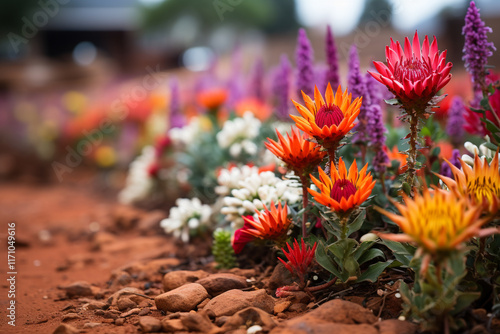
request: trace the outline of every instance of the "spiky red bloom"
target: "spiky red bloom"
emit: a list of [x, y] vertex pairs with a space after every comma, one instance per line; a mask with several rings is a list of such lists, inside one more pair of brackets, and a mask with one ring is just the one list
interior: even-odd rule
[[437, 92], [445, 86], [450, 81], [451, 77], [450, 71], [453, 65], [451, 62], [446, 63], [446, 50], [439, 54], [437, 42], [435, 36], [431, 45], [426, 34], [421, 48], [417, 32], [415, 32], [412, 44], [407, 36], [405, 39], [404, 51], [398, 40], [395, 44], [391, 37], [391, 45], [386, 47], [386, 57], [387, 65], [379, 61], [375, 61], [374, 64], [379, 73], [375, 73], [369, 72], [375, 79], [382, 83], [403, 103], [410, 103], [427, 104]]
[[300, 247], [296, 239], [295, 239], [293, 243], [293, 249], [288, 242], [287, 244], [288, 252], [283, 248], [281, 249], [288, 260], [286, 263], [282, 258], [278, 258], [290, 272], [291, 274], [299, 277], [302, 281], [304, 276], [308, 271], [309, 266], [314, 258], [315, 251], [318, 243], [314, 243], [312, 248], [306, 245], [303, 239], [301, 241]]

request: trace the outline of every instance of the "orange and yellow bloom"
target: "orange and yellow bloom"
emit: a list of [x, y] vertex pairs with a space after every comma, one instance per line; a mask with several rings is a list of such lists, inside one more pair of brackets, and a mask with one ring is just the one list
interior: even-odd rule
[[351, 165], [348, 174], [344, 161], [340, 157], [338, 170], [333, 164], [330, 178], [319, 166], [319, 180], [311, 175], [312, 180], [319, 189], [319, 193], [309, 188], [309, 193], [314, 197], [315, 201], [330, 208], [333, 211], [339, 214], [345, 214], [349, 213], [354, 209], [362, 204], [370, 195], [375, 185], [376, 181], [372, 180], [371, 172], [367, 174], [368, 163], [358, 172], [356, 160]]
[[269, 210], [264, 204], [264, 210], [261, 212], [256, 209], [257, 220], [254, 220], [253, 216], [243, 216], [245, 222], [243, 228], [238, 229], [235, 233], [233, 238], [232, 245], [235, 252], [239, 254], [245, 245], [255, 239], [280, 241], [282, 239], [286, 237], [289, 228], [291, 224], [291, 219], [288, 218], [288, 208], [286, 205], [282, 207], [281, 202], [276, 207], [272, 201]]
[[309, 140], [307, 135], [300, 133], [298, 129], [292, 129], [292, 137], [287, 133], [286, 138], [284, 138], [277, 130], [278, 142], [268, 138], [268, 142], [265, 143], [266, 148], [285, 163], [287, 167], [293, 170], [298, 175], [308, 175], [312, 170], [314, 168], [319, 165], [326, 156], [327, 152], [321, 151], [321, 147], [315, 143]]
[[449, 189], [463, 195], [469, 195], [475, 203], [483, 204], [489, 214], [494, 214], [498, 211], [500, 203], [500, 178], [498, 154], [497, 153], [489, 165], [486, 158], [482, 159], [476, 154], [474, 158], [474, 165], [472, 168], [460, 158], [463, 172], [447, 160], [446, 161], [450, 167], [454, 176], [454, 180], [445, 176], [437, 175], [446, 185]]
[[307, 95], [303, 93], [303, 97], [305, 106], [293, 101], [294, 104], [301, 116], [289, 115], [296, 123], [297, 127], [313, 137], [323, 146], [327, 149], [338, 146], [338, 144], [355, 125], [355, 120], [359, 114], [362, 98], [357, 98], [352, 102], [352, 95], [348, 93], [347, 88], [343, 93], [340, 86], [339, 86], [335, 95], [329, 83], [325, 93], [325, 100], [315, 86], [314, 101]]
[[224, 104], [228, 96], [228, 91], [223, 88], [212, 88], [199, 92], [197, 95], [197, 100], [198, 104], [204, 107], [209, 110], [217, 109]]

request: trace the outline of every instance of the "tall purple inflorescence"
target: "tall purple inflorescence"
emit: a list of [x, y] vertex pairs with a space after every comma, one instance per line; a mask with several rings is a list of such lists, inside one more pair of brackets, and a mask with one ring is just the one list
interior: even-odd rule
[[[374, 78], [370, 73], [366, 73], [365, 76], [365, 80], [366, 90], [370, 97], [370, 100], [369, 98], [371, 104], [379, 104], [379, 105], [383, 102], [384, 98], [384, 92], [386, 91], [385, 87]], [[373, 72], [373, 69], [369, 70]]]
[[272, 87], [273, 95], [275, 96], [277, 112], [276, 117], [282, 120], [289, 120], [289, 112], [290, 100], [289, 95], [290, 87], [291, 65], [286, 54], [283, 54], [281, 57], [279, 66], [276, 70], [272, 79]]
[[[452, 151], [452, 156], [450, 160], [449, 160], [455, 167], [460, 168], [461, 168], [461, 164], [459, 159], [460, 157], [460, 152], [457, 148]], [[443, 162], [441, 166], [440, 174], [444, 176], [446, 176], [453, 179], [454, 177], [450, 167], [448, 163], [447, 162]]]
[[313, 50], [310, 43], [309, 39], [307, 37], [305, 30], [301, 28], [298, 32], [298, 36], [296, 52], [297, 80], [297, 86], [298, 96], [301, 96], [301, 91], [310, 96], [313, 92], [314, 86], [314, 78], [313, 55]]
[[252, 69], [250, 85], [249, 89], [251, 96], [256, 98], [260, 100], [260, 101], [264, 101], [264, 77], [265, 73], [263, 61], [260, 57], [255, 63]]
[[358, 117], [358, 123], [354, 129], [355, 133], [353, 137], [353, 142], [366, 142], [368, 139], [366, 129], [368, 120], [367, 119], [367, 107], [371, 104], [370, 97], [365, 93], [367, 92], [364, 78], [360, 71], [360, 63], [356, 45], [354, 43], [350, 49], [349, 55], [348, 74], [348, 87], [352, 95], [352, 99], [363, 97], [363, 99]]
[[181, 109], [180, 96], [178, 80], [175, 78], [170, 81], [170, 128], [179, 128], [185, 126], [185, 118], [182, 114]]
[[451, 143], [456, 147], [463, 144], [464, 134], [464, 128], [465, 120], [463, 115], [465, 109], [463, 101], [460, 96], [456, 96], [452, 99], [448, 113], [448, 118], [446, 126], [446, 132], [450, 138]]
[[491, 33], [492, 31], [490, 27], [485, 26], [485, 23], [481, 20], [479, 10], [476, 6], [475, 2], [471, 0], [465, 19], [465, 24], [462, 30], [462, 33], [465, 37], [465, 42], [463, 50], [464, 55], [462, 59], [464, 60], [466, 69], [472, 75], [473, 86], [476, 93], [476, 98], [481, 98], [481, 92], [485, 87], [485, 80], [486, 72], [485, 65], [487, 65], [487, 58], [491, 56], [494, 50], [496, 50], [493, 43], [487, 41], [487, 33]]
[[329, 82], [334, 90], [340, 83], [338, 69], [338, 59], [336, 46], [332, 31], [330, 26], [327, 26], [326, 43], [326, 60], [328, 67], [325, 77], [325, 86], [326, 88]]

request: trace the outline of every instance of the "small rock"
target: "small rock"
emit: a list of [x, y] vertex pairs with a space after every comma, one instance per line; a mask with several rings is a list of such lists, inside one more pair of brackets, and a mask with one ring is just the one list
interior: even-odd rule
[[164, 319], [161, 321], [162, 329], [163, 331], [168, 333], [175, 332], [185, 331], [186, 329], [180, 319]]
[[76, 329], [76, 328], [68, 324], [61, 324], [54, 330], [53, 334], [76, 334], [80, 333], [80, 331]]
[[59, 289], [65, 290], [67, 297], [70, 298], [78, 297], [83, 296], [91, 296], [93, 295], [93, 291], [91, 286], [88, 282], [82, 281], [78, 281], [66, 286], [59, 287]]
[[148, 307], [144, 308], [137, 314], [140, 316], [144, 316], [150, 313], [150, 308]]
[[208, 297], [208, 294], [205, 288], [199, 284], [195, 283], [190, 283], [160, 295], [155, 298], [155, 302], [157, 309], [167, 312], [175, 312], [182, 311], [186, 312], [195, 309], [198, 304]]
[[394, 319], [390, 319], [388, 320], [384, 320], [375, 324], [375, 327], [378, 328], [380, 334], [413, 334], [417, 333], [418, 327], [416, 324], [411, 323], [407, 321], [402, 321]]
[[279, 301], [275, 304], [274, 309], [274, 314], [282, 313], [283, 312], [287, 310], [288, 308], [292, 303], [291, 301], [287, 300], [282, 300], [284, 301]]
[[249, 307], [238, 312], [226, 320], [222, 328], [223, 331], [226, 332], [240, 328], [242, 326], [249, 327], [255, 325], [263, 327], [268, 331], [275, 327], [276, 324], [268, 313], [260, 309], [253, 307]]
[[80, 319], [80, 316], [76, 313], [68, 313], [64, 315], [63, 314], [62, 318], [61, 318], [63, 322], [65, 322], [73, 320]]
[[135, 294], [143, 294], [145, 293], [141, 290], [134, 287], [126, 287], [116, 292], [108, 298], [107, 302], [111, 305], [117, 305], [117, 301], [119, 300], [121, 296], [125, 295], [131, 298], [134, 296], [140, 297]]
[[274, 269], [269, 280], [267, 286], [269, 294], [270, 292], [274, 296], [277, 288], [287, 285], [291, 285], [293, 282], [293, 277], [283, 264], [279, 262]]
[[214, 274], [196, 281], [196, 283], [200, 284], [206, 289], [210, 296], [214, 297], [226, 291], [236, 289], [243, 289], [247, 287], [246, 277], [237, 276], [233, 274], [219, 273], [221, 274]]
[[307, 309], [307, 305], [302, 303], [297, 303], [293, 304], [287, 309], [291, 312], [296, 312], [298, 313], [303, 312]]
[[135, 308], [133, 309], [132, 309], [128, 311], [121, 314], [120, 315], [121, 318], [123, 318], [136, 314], [140, 313], [141, 309], [139, 308]]
[[137, 303], [136, 303], [129, 298], [127, 297], [121, 297], [117, 302], [117, 306], [120, 311], [125, 311], [129, 309], [135, 308], [137, 307]]
[[149, 316], [144, 316], [139, 318], [139, 325], [141, 329], [144, 333], [158, 332], [162, 329], [162, 325], [160, 320], [156, 318]]
[[114, 322], [116, 326], [123, 326], [125, 322], [125, 319], [123, 318], [119, 318], [114, 321], [116, 322]]
[[366, 324], [358, 324], [356, 325], [352, 324], [330, 323], [322, 321], [316, 322], [310, 319], [299, 322], [292, 322], [294, 319], [282, 323], [287, 327], [277, 326], [269, 334], [301, 334], [305, 333], [324, 334], [329, 334], [333, 333], [338, 334], [380, 334], [374, 326]]
[[254, 269], [247, 269], [233, 268], [228, 271], [231, 273], [238, 276], [243, 276], [247, 278], [251, 278], [256, 276], [256, 270]]
[[104, 317], [102, 318], [113, 319], [117, 319], [120, 314], [121, 313], [115, 310], [101, 311], [103, 310], [97, 310], [96, 309], [95, 314]]
[[187, 330], [191, 332], [198, 332], [207, 333], [213, 330], [215, 327], [205, 312], [193, 313], [189, 313], [181, 316], [181, 321]]
[[209, 274], [202, 270], [194, 271], [181, 270], [177, 271], [172, 271], [164, 275], [163, 280], [163, 287], [166, 292], [177, 288], [187, 283], [193, 283], [205, 277], [209, 276]]
[[104, 310], [110, 307], [109, 306], [107, 303], [99, 301], [92, 301], [87, 305], [87, 309], [89, 310], [93, 310], [102, 309]]
[[265, 290], [261, 289], [259, 290], [245, 292], [240, 290], [230, 290], [212, 299], [204, 308], [204, 310], [210, 310], [218, 317], [225, 315], [232, 315], [239, 311], [248, 307], [254, 307], [259, 308], [269, 313], [272, 313], [274, 308], [274, 299], [267, 294]]
[[86, 328], [92, 328], [97, 327], [101, 325], [102, 325], [102, 323], [94, 322], [89, 322], [85, 323], [83, 327]]
[[198, 310], [200, 310], [204, 308], [208, 303], [210, 300], [211, 299], [207, 298], [201, 302], [197, 307]]

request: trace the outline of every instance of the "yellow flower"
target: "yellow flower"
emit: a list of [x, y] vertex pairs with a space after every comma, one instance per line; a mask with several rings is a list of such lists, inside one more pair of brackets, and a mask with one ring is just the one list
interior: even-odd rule
[[340, 85], [335, 95], [329, 83], [325, 95], [326, 102], [323, 98], [317, 87], [315, 87], [314, 97], [314, 101], [307, 95], [302, 92], [305, 106], [293, 101], [293, 102], [302, 117], [298, 116], [290, 115], [292, 119], [296, 122], [297, 127], [315, 138], [326, 148], [336, 147], [340, 141], [355, 126], [354, 122], [360, 111], [362, 98], [356, 98], [351, 104], [352, 95], [348, 93], [347, 89], [342, 93]]
[[454, 180], [445, 176], [437, 175], [446, 185], [449, 189], [463, 195], [469, 195], [475, 203], [483, 204], [492, 216], [498, 211], [500, 202], [500, 178], [498, 154], [497, 153], [489, 165], [485, 157], [482, 161], [476, 153], [474, 160], [474, 166], [472, 168], [460, 159], [463, 171], [462, 171], [446, 160], [450, 167], [454, 176]]

